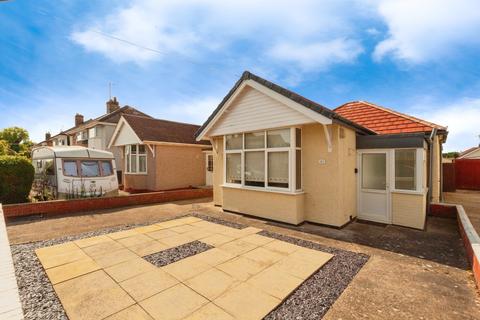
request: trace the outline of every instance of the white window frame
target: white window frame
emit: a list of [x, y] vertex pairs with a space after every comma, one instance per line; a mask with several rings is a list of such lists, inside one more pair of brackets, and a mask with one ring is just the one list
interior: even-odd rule
[[87, 135], [85, 131], [81, 131], [77, 133], [77, 139], [75, 140], [80, 141], [84, 141], [89, 139], [85, 136]]
[[[303, 193], [303, 148], [296, 146], [296, 129], [300, 129], [302, 145], [304, 144], [303, 137], [303, 131], [301, 127], [296, 126], [294, 127], [286, 127], [274, 128], [263, 130], [250, 131], [233, 134], [242, 134], [242, 148], [240, 149], [227, 150], [226, 145], [227, 135], [223, 135], [223, 149], [224, 153], [223, 162], [223, 186], [250, 190], [267, 191], [281, 193], [290, 193], [294, 194], [299, 193]], [[288, 188], [274, 187], [268, 186], [268, 154], [272, 152], [288, 152], [289, 165], [288, 172]], [[256, 151], [261, 151], [265, 153], [265, 162], [264, 166], [265, 182], [265, 187], [249, 186], [245, 184], [245, 152], [254, 152]], [[241, 183], [239, 184], [227, 182], [226, 154], [240, 154], [241, 158]], [[282, 129], [290, 129], [290, 146], [286, 147], [268, 148], [267, 143], [267, 131], [281, 130]], [[245, 134], [255, 132], [264, 132], [264, 148], [249, 149], [245, 149]], [[301, 169], [302, 184], [300, 189], [296, 189], [296, 150], [301, 150]]]
[[[89, 138], [93, 138], [97, 137], [97, 127], [91, 127], [93, 128], [89, 128], [88, 131], [88, 138], [91, 139]], [[90, 134], [93, 132], [93, 135]]]
[[[125, 174], [132, 175], [146, 175], [148, 172], [148, 153], [147, 146], [143, 144], [132, 144], [130, 145], [125, 145], [124, 159], [125, 169]], [[140, 167], [139, 160], [140, 157], [145, 157], [145, 171], [139, 171]], [[132, 156], [135, 156], [136, 160], [135, 162], [136, 168], [136, 172], [131, 172], [131, 168], [132, 162], [131, 160]], [[145, 146], [145, 154], [140, 154], [139, 151], [139, 146], [142, 146], [141, 145]], [[135, 155], [131, 154], [131, 146], [136, 146], [136, 150], [137, 150]], [[130, 158], [129, 164], [126, 158]]]

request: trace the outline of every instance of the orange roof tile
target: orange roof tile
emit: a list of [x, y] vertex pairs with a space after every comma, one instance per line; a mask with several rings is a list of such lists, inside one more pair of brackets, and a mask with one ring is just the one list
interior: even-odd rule
[[411, 133], [416, 132], [431, 132], [433, 128], [440, 130], [446, 130], [447, 128], [433, 123], [386, 108], [364, 101], [353, 101], [342, 105], [333, 110], [335, 112], [345, 118], [371, 130], [379, 134]]

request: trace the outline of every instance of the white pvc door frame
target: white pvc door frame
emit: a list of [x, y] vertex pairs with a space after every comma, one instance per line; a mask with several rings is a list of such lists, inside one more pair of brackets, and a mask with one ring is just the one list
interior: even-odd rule
[[[357, 166], [358, 170], [357, 181], [357, 216], [359, 219], [372, 221], [381, 223], [390, 224], [392, 223], [391, 203], [391, 176], [393, 172], [392, 160], [393, 160], [391, 152], [389, 149], [363, 149], [357, 151]], [[385, 190], [369, 189], [363, 189], [362, 186], [363, 171], [362, 164], [362, 154], [385, 154], [386, 168], [386, 183]], [[364, 194], [373, 194], [377, 195], [381, 194], [385, 194], [385, 214], [383, 218], [363, 212], [363, 202], [365, 199]]]

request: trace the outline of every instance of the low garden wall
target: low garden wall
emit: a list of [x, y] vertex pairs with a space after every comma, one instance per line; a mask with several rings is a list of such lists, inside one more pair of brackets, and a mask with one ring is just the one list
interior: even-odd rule
[[480, 288], [480, 238], [470, 221], [462, 205], [444, 204], [437, 203], [431, 205], [430, 211], [430, 215], [450, 218], [452, 217], [456, 217], [458, 224], [460, 233], [462, 237], [466, 251], [468, 259], [472, 268], [473, 273], [477, 287]]
[[92, 211], [106, 209], [147, 204], [151, 204], [169, 202], [173, 201], [212, 197], [212, 189], [185, 189], [178, 190], [154, 192], [122, 196], [95, 198], [90, 198], [66, 200], [59, 200], [31, 203], [12, 204], [3, 206], [4, 215], [6, 219], [11, 219], [17, 217], [36, 215], [50, 216]]

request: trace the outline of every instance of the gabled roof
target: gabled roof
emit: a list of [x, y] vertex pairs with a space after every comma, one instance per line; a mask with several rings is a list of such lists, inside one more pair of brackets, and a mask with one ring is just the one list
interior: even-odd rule
[[195, 137], [199, 137], [211, 123], [227, 102], [241, 86], [244, 81], [251, 80], [297, 103], [306, 108], [334, 121], [353, 128], [357, 131], [366, 134], [373, 134], [374, 132], [350, 120], [345, 118], [331, 110], [321, 105], [298, 94], [282, 87], [247, 71], [246, 70], [232, 88], [205, 122], [196, 133]]
[[480, 149], [480, 147], [474, 147], [470, 148], [460, 153], [458, 157], [456, 158], [462, 158]]
[[141, 141], [146, 142], [163, 142], [187, 144], [210, 145], [209, 141], [196, 141], [194, 135], [196, 131], [201, 127], [197, 125], [177, 122], [135, 115], [129, 115], [125, 114], [122, 116]]
[[344, 104], [334, 109], [335, 112], [348, 119], [373, 131], [378, 134], [392, 134], [405, 133], [422, 132], [426, 133], [431, 132], [434, 128], [438, 130], [446, 132], [447, 128], [412, 116], [408, 115], [371, 103], [364, 101], [353, 101]]
[[122, 115], [126, 114], [143, 116], [150, 118], [152, 117], [132, 107], [127, 105], [124, 106], [110, 113], [105, 114], [98, 117], [94, 119], [90, 119], [77, 126], [71, 128], [61, 132], [61, 134], [71, 134], [79, 130], [82, 130], [93, 126], [99, 123], [110, 123], [114, 124], [118, 123]]

